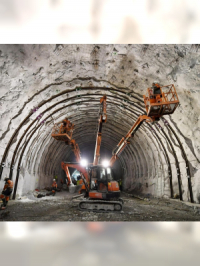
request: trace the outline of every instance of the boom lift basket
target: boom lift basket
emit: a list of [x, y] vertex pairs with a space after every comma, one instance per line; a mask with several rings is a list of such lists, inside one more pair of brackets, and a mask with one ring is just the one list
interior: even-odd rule
[[146, 95], [143, 95], [147, 116], [158, 118], [164, 115], [168, 115], [173, 113], [177, 107], [179, 103], [179, 100], [177, 95], [176, 90], [173, 84], [165, 86], [160, 87], [159, 84], [155, 84], [155, 86], [147, 89]]
[[72, 135], [74, 128], [74, 124], [73, 124], [68, 120], [66, 119], [61, 122], [63, 123], [56, 124], [54, 125], [51, 136], [57, 140], [63, 141], [67, 143], [72, 139]]

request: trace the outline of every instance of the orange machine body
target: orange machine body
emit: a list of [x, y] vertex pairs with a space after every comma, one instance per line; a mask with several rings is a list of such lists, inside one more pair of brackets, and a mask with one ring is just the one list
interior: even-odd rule
[[112, 182], [108, 182], [108, 191], [119, 191], [120, 189], [119, 190], [119, 185], [117, 181], [110, 181]]
[[90, 177], [89, 186], [89, 191], [88, 195], [90, 199], [101, 199], [105, 200], [118, 199], [120, 196], [120, 192], [119, 185], [117, 181], [113, 180], [112, 173], [112, 169], [109, 167], [106, 168], [101, 165], [98, 165], [94, 166], [90, 166], [89, 169], [89, 179]]
[[89, 198], [94, 199], [102, 199], [103, 197], [102, 193], [94, 191], [90, 191], [89, 194]]

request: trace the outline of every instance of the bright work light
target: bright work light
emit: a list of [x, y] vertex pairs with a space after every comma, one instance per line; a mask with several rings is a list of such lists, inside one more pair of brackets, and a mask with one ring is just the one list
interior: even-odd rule
[[108, 160], [104, 160], [102, 163], [103, 167], [108, 167], [109, 165], [109, 161]]
[[81, 165], [81, 166], [85, 167], [89, 164], [88, 163], [86, 159], [81, 159], [80, 163]]

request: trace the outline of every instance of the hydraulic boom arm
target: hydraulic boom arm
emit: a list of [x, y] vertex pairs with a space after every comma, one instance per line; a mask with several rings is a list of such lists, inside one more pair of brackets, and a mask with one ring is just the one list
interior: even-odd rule
[[100, 117], [99, 119], [98, 130], [96, 139], [96, 143], [94, 157], [93, 165], [97, 165], [99, 163], [100, 151], [101, 142], [102, 136], [102, 124], [107, 121], [106, 108], [106, 95], [105, 95], [100, 99], [101, 107]]
[[77, 163], [78, 162], [79, 163], [81, 159], [81, 155], [80, 150], [78, 145], [74, 139], [73, 138], [70, 142], [71, 147], [75, 155]]
[[146, 115], [140, 115], [136, 122], [134, 124], [129, 131], [126, 136], [122, 138], [115, 148], [112, 153], [113, 155], [110, 160], [110, 166], [112, 167], [115, 162], [118, 158], [118, 157], [125, 148], [130, 142], [129, 141], [130, 138], [133, 137], [136, 132], [140, 127], [145, 120], [148, 122], [153, 122], [154, 120], [153, 118], [149, 117]]
[[88, 191], [89, 187], [88, 189], [89, 179], [88, 174], [85, 167], [83, 167], [78, 163], [68, 163], [62, 162], [61, 165], [62, 169], [65, 171], [68, 181], [68, 187], [71, 183], [71, 178], [70, 173], [68, 167], [74, 168], [78, 170], [80, 173], [85, 186], [86, 191]]

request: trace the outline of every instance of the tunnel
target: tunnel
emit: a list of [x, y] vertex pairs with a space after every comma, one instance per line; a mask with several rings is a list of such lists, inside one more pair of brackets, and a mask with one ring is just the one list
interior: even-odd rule
[[143, 123], [113, 166], [113, 172], [116, 180], [122, 179], [122, 187], [124, 192], [152, 197], [171, 198], [193, 203], [200, 203], [200, 150], [199, 137], [200, 123], [199, 116], [200, 112], [199, 101], [200, 62], [199, 45], [186, 44], [182, 45], [165, 44], [117, 44], [76, 44], [6, 45], [0, 44], [0, 65], [1, 73], [0, 106], [1, 111], [0, 150], [1, 159], [0, 170], [0, 187], [3, 187], [5, 175], [14, 181], [14, 198], [18, 198], [34, 190], [50, 186], [55, 175], [60, 179], [66, 177], [61, 167], [61, 161], [75, 161], [73, 150], [63, 142], [57, 141], [51, 137], [52, 130], [55, 124], [61, 122], [66, 116], [75, 126], [73, 137], [79, 146], [83, 158], [93, 161], [100, 106], [100, 99], [103, 95], [107, 95], [107, 122], [103, 125], [100, 161], [111, 158], [113, 150], [119, 142], [127, 133], [140, 115], [145, 114], [145, 108], [143, 96], [154, 81], [164, 85], [174, 84], [179, 98], [180, 103], [173, 114], [164, 116], [154, 124]]

